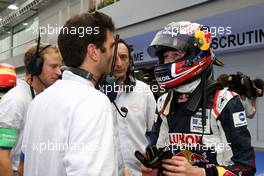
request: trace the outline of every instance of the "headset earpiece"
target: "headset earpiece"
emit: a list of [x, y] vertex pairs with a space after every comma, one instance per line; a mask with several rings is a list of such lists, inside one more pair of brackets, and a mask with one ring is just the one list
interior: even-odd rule
[[29, 59], [28, 65], [27, 63], [26, 67], [27, 69], [29, 74], [31, 74], [33, 76], [37, 76], [41, 74], [43, 65], [43, 60], [40, 58], [35, 56], [35, 55], [33, 56]]
[[33, 76], [37, 76], [41, 74], [43, 65], [43, 59], [39, 56], [44, 50], [50, 46], [52, 45], [48, 44], [47, 44], [40, 48], [40, 42], [41, 38], [40, 33], [39, 31], [37, 45], [36, 51], [34, 55], [30, 57], [28, 63], [26, 64], [26, 68], [29, 74], [31, 74]]
[[38, 50], [29, 60], [27, 65], [26, 66], [27, 69], [29, 73], [30, 74], [34, 76], [37, 76], [41, 74], [43, 65], [43, 59], [39, 56], [44, 50], [50, 46], [52, 45], [48, 44], [44, 46], [39, 49]]

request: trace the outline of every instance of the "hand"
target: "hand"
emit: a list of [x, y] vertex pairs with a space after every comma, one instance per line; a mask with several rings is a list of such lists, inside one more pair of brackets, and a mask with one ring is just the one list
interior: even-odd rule
[[262, 94], [262, 90], [257, 88], [258, 87], [255, 87], [257, 95], [261, 95]]
[[24, 169], [24, 161], [20, 160], [19, 162], [18, 171], [19, 176], [23, 176], [24, 174], [23, 175]]
[[145, 167], [143, 164], [140, 166], [141, 173], [142, 171], [142, 176], [157, 176], [158, 170], [159, 169], [154, 169]]
[[123, 169], [123, 176], [131, 176], [129, 169], [126, 167]]
[[262, 89], [259, 89], [253, 82], [253, 86], [256, 92], [257, 96], [263, 95], [262, 94]]
[[138, 151], [135, 151], [135, 155], [138, 160], [145, 166], [151, 168], [160, 168], [162, 165], [162, 159], [166, 159], [171, 158], [173, 154], [172, 153], [170, 149], [166, 147], [160, 148], [158, 150], [156, 146], [148, 146], [146, 149], [145, 154], [142, 153]]
[[13, 176], [12, 163], [9, 156], [10, 156], [10, 151], [12, 150], [2, 150], [0, 147], [0, 176]]
[[201, 168], [195, 167], [190, 164], [185, 157], [178, 156], [174, 156], [170, 159], [167, 159], [163, 160], [163, 166], [162, 164], [164, 171], [163, 169], [163, 174], [166, 176], [194, 176], [192, 175], [199, 176], [204, 176], [205, 174], [205, 172], [203, 168]]

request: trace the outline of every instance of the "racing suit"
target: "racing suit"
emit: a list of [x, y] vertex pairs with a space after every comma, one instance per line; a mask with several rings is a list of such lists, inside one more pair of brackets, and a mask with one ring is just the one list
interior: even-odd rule
[[203, 167], [205, 170], [206, 176], [221, 176], [254, 175], [255, 171], [255, 164], [254, 151], [251, 145], [251, 139], [250, 134], [247, 128], [247, 123], [244, 109], [237, 94], [226, 89], [222, 89], [217, 91], [208, 97], [206, 109], [205, 126], [202, 125], [202, 117], [201, 108], [193, 114], [190, 114], [186, 108], [187, 102], [179, 102], [179, 95], [173, 91], [169, 93], [162, 95], [157, 102], [157, 110], [159, 115], [153, 127], [153, 140], [156, 144], [158, 148], [166, 146], [169, 146], [174, 155], [186, 157], [189, 162], [194, 166]]

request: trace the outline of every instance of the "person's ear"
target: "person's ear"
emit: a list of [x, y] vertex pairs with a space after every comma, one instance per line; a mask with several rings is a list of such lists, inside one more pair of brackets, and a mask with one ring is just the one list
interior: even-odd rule
[[97, 61], [99, 57], [98, 56], [98, 51], [95, 45], [93, 44], [88, 44], [87, 49], [87, 53], [88, 57], [94, 61]]

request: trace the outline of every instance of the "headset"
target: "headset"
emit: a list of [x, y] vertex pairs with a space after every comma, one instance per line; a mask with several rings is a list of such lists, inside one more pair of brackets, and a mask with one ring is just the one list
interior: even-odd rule
[[[41, 74], [43, 66], [43, 59], [39, 56], [44, 50], [50, 46], [52, 45], [48, 44], [47, 44], [40, 48], [40, 42], [41, 38], [40, 36], [40, 32], [39, 32], [37, 44], [36, 52], [30, 57], [28, 62], [25, 66], [28, 72], [31, 76], [31, 79], [33, 79], [33, 76], [39, 76]], [[35, 93], [32, 86], [30, 84], [30, 88], [32, 99], [36, 98], [35, 97]], [[44, 86], [46, 87], [46, 86], [43, 81], [39, 78], [39, 79]]]
[[31, 74], [33, 76], [37, 76], [41, 74], [43, 65], [43, 60], [39, 55], [46, 49], [50, 46], [51, 46], [51, 44], [47, 44], [40, 48], [40, 41], [41, 39], [40, 34], [39, 32], [37, 45], [36, 52], [33, 56], [32, 55], [29, 59], [28, 63], [26, 64], [26, 68], [29, 74]]
[[[110, 75], [103, 75], [101, 79], [99, 80], [97, 86], [96, 84], [96, 88], [103, 92], [103, 93], [107, 95], [111, 103], [113, 103], [113, 104], [120, 115], [124, 118], [126, 118], [128, 113], [128, 109], [127, 108], [123, 106], [119, 109], [115, 102], [116, 96], [117, 96], [117, 92], [115, 90], [115, 86], [117, 82], [117, 78], [113, 76], [114, 69], [117, 56], [117, 52], [118, 44], [119, 44], [121, 40], [120, 41], [119, 36], [120, 35], [116, 34], [115, 40], [114, 55], [113, 53], [112, 65]], [[106, 91], [98, 88], [101, 86], [106, 86], [104, 85], [111, 86], [111, 90], [110, 92], [106, 92]], [[129, 92], [131, 90], [126, 90], [126, 92]], [[130, 87], [131, 86], [127, 86], [125, 87]], [[127, 88], [129, 89], [131, 88]], [[122, 110], [122, 114], [121, 112]]]
[[[85, 79], [90, 81], [91, 80], [93, 79], [93, 75], [92, 73], [82, 69], [78, 68], [63, 66], [60, 68], [64, 71], [66, 70], [70, 71], [75, 74]], [[113, 102], [114, 105], [120, 115], [125, 118], [127, 116], [128, 110], [127, 108], [122, 106], [120, 110], [119, 109], [114, 101], [115, 98], [114, 96], [114, 99], [111, 99], [111, 96], [110, 96], [101, 90], [99, 91], [101, 91], [107, 95], [111, 102]], [[108, 80], [108, 77], [104, 77], [104, 75], [101, 80], [103, 80], [108, 83], [110, 84], [111, 80]], [[123, 114], [119, 111], [121, 110], [124, 114]], [[99, 89], [98, 87], [95, 88]]]
[[[117, 52], [117, 48], [119, 35], [117, 33], [115, 40], [115, 48], [113, 56], [111, 72], [110, 71], [110, 75], [102, 75], [100, 79], [98, 80], [96, 85], [95, 86], [96, 89], [104, 93], [109, 99], [111, 103], [113, 103], [118, 112], [121, 116], [125, 118], [126, 117], [128, 113], [128, 109], [127, 108], [122, 106], [120, 109], [119, 111], [119, 109], [114, 101], [117, 95], [117, 92], [114, 91], [107, 92], [103, 89], [101, 89], [101, 86], [111, 86], [113, 91], [114, 86], [115, 85], [117, 80], [113, 75], [114, 66], [116, 58]], [[67, 70], [85, 79], [90, 81], [94, 79], [92, 73], [82, 69], [78, 68], [70, 67], [66, 66], [62, 66], [61, 68], [62, 72], [66, 70]], [[122, 110], [122, 114], [121, 112]]]
[[62, 69], [62, 70], [66, 70], [70, 71], [75, 74], [84, 78], [84, 79], [91, 80], [93, 79], [93, 74], [89, 72], [82, 69], [78, 68], [63, 66]]

